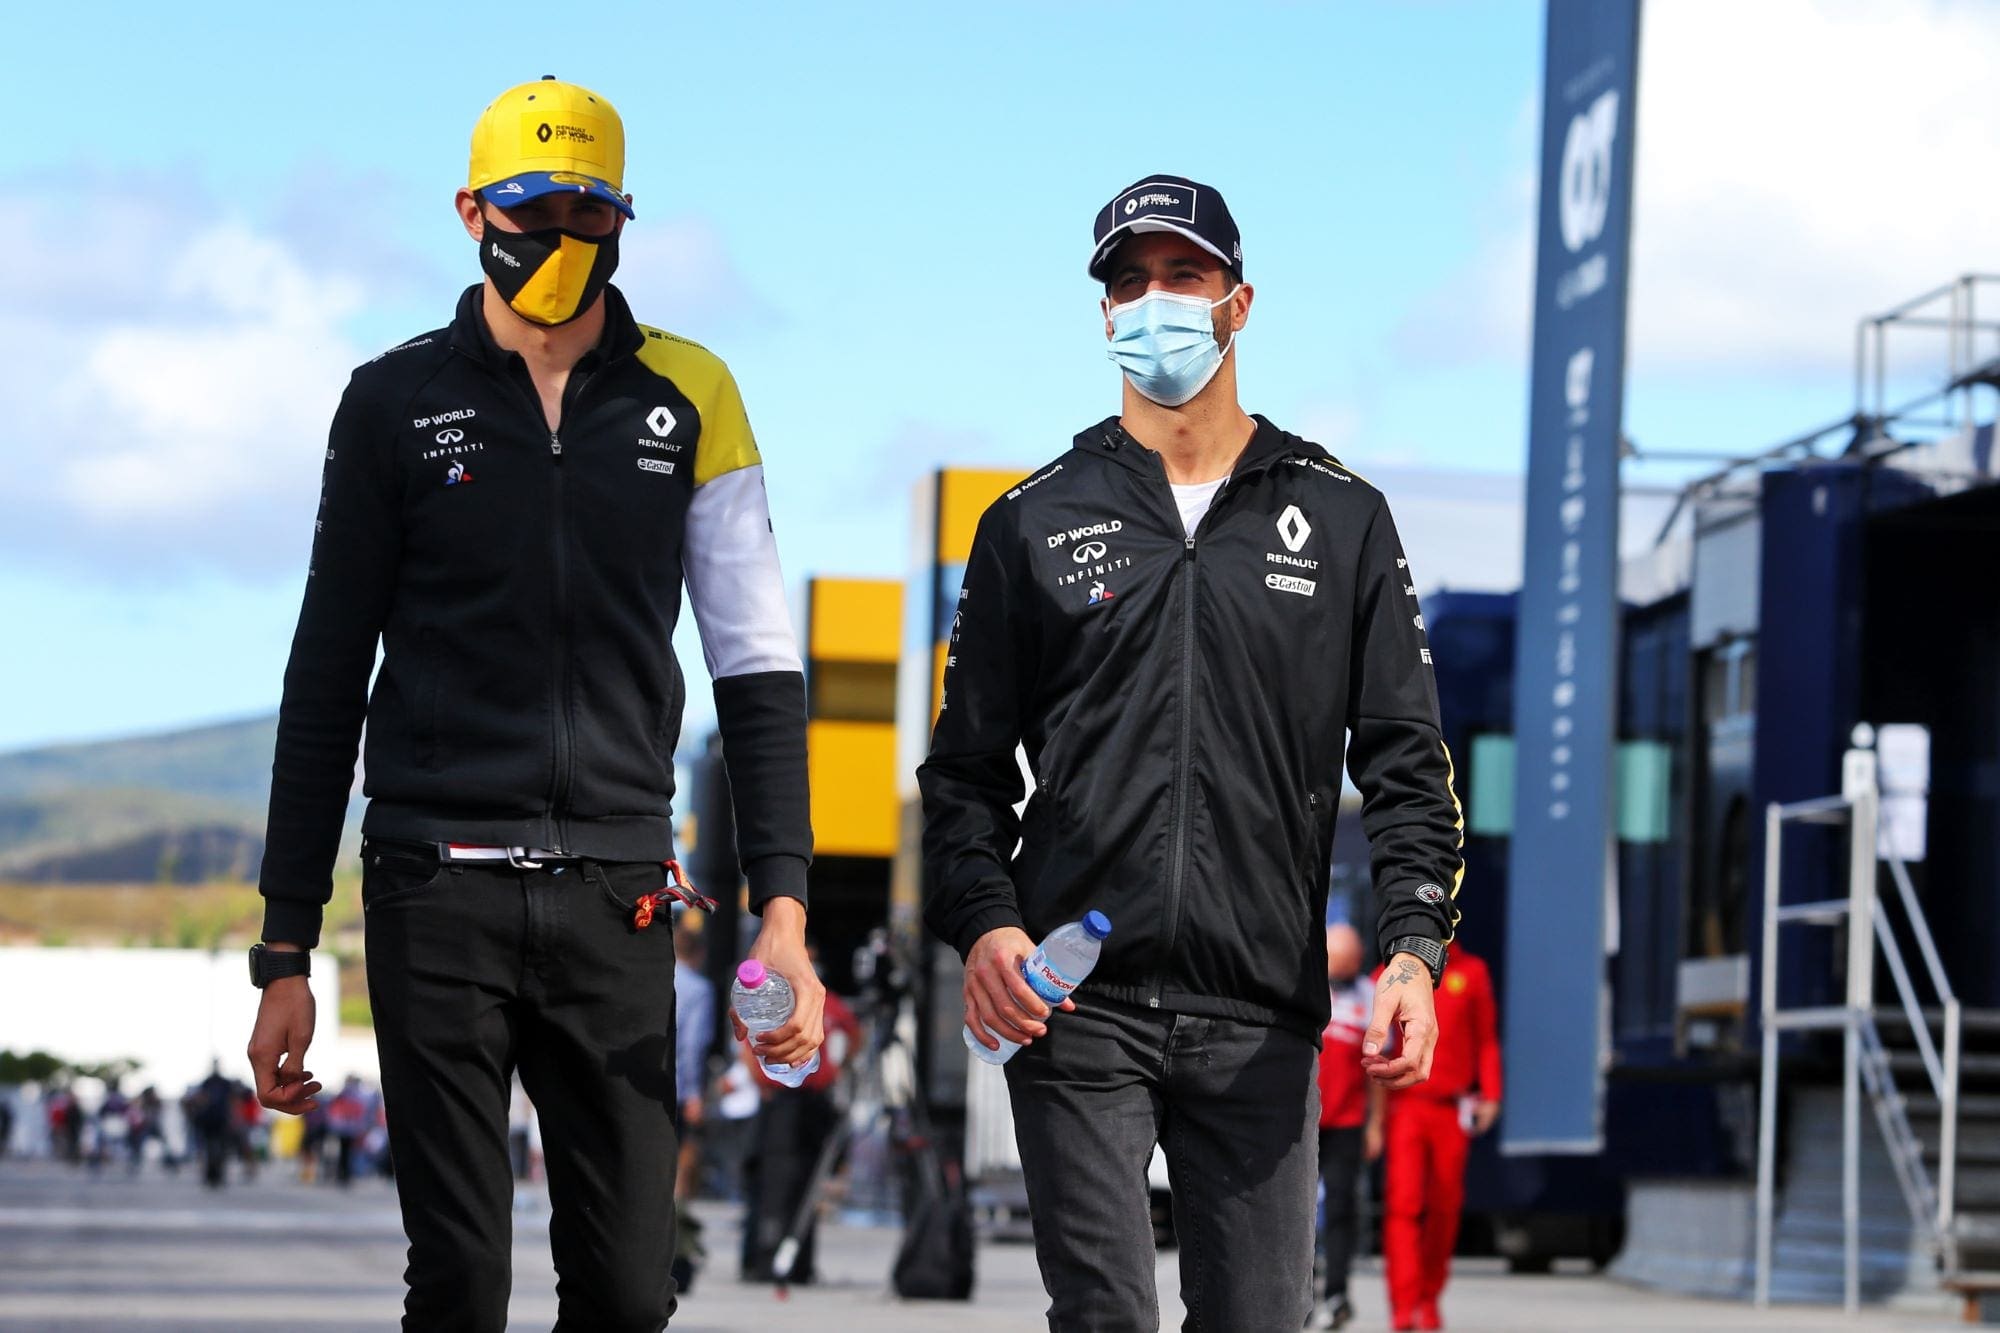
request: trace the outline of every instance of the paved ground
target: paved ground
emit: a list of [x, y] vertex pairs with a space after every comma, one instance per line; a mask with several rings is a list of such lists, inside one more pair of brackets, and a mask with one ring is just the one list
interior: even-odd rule
[[[403, 1244], [392, 1191], [377, 1181], [343, 1191], [304, 1187], [275, 1175], [211, 1195], [186, 1178], [97, 1179], [48, 1164], [0, 1162], [0, 1330], [142, 1330], [210, 1333], [259, 1327], [306, 1333], [373, 1333], [397, 1325]], [[741, 1286], [733, 1280], [734, 1209], [706, 1209], [711, 1249], [724, 1258], [701, 1277], [672, 1326], [677, 1333], [715, 1333], [726, 1330], [898, 1333], [1039, 1329], [1045, 1300], [1028, 1246], [992, 1242], [981, 1247], [977, 1298], [968, 1305], [901, 1303], [888, 1293], [886, 1278], [898, 1233], [880, 1228], [833, 1226], [822, 1233], [820, 1268], [827, 1281], [779, 1301], [768, 1288]], [[1467, 1330], [1583, 1330], [1944, 1329], [1958, 1327], [1945, 1311], [1871, 1311], [1850, 1325], [1835, 1309], [1797, 1308], [1760, 1312], [1739, 1305], [1665, 1298], [1581, 1273], [1511, 1278], [1486, 1261], [1463, 1264], [1445, 1303], [1450, 1327]], [[513, 1327], [548, 1328], [555, 1315], [543, 1211], [538, 1204], [517, 1218]], [[1364, 1330], [1384, 1328], [1379, 1269], [1365, 1263], [1357, 1286]], [[1165, 1326], [1179, 1325], [1174, 1254], [1163, 1252], [1159, 1272]]]

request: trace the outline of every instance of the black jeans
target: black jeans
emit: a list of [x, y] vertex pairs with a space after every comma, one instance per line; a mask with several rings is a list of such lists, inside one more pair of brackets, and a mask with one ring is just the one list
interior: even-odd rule
[[672, 925], [664, 911], [643, 931], [632, 926], [633, 900], [666, 883], [660, 864], [575, 862], [528, 871], [501, 862], [445, 863], [416, 845], [371, 841], [363, 850], [368, 980], [380, 1055], [387, 1127], [409, 1245], [404, 1330], [503, 1331], [511, 1283], [512, 1176], [508, 1138], [509, 1085], [516, 1067], [541, 1119], [552, 1211], [550, 1237], [558, 1280], [558, 1329], [571, 1333], [657, 1333], [674, 1310], [675, 1065]]
[[1290, 1030], [1124, 1005], [1088, 995], [1087, 987], [1076, 994], [1077, 1012], [1053, 1015], [1047, 1036], [1024, 1048], [1005, 1066], [1041, 1272], [1052, 1301], [1047, 1322], [1055, 1332], [1128, 1333], [1159, 1328], [1147, 1171], [1156, 1142], [1167, 1148], [1187, 1331], [1293, 1333], [1302, 1326], [1310, 1303], [1318, 1105], [1316, 1040]]
[[1355, 1234], [1358, 1173], [1362, 1155], [1364, 1131], [1358, 1126], [1347, 1128], [1327, 1128], [1319, 1130], [1320, 1172], [1325, 1194], [1324, 1205], [1325, 1299], [1332, 1301], [1346, 1296]]
[[[840, 1127], [841, 1116], [832, 1098], [822, 1090], [799, 1088], [767, 1092], [756, 1120], [751, 1150], [744, 1163], [745, 1208], [740, 1263], [743, 1281], [773, 1281], [772, 1265], [778, 1248], [803, 1201], [815, 1167], [828, 1138]], [[799, 1239], [799, 1248], [787, 1281], [792, 1284], [806, 1284], [816, 1280], [816, 1218], [809, 1217]]]

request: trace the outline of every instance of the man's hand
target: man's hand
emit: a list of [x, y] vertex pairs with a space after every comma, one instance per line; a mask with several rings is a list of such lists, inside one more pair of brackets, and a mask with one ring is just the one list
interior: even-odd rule
[[[805, 942], [806, 907], [795, 898], [781, 896], [770, 899], [764, 907], [763, 925], [748, 956], [764, 963], [768, 971], [783, 976], [794, 992], [795, 1007], [791, 1018], [778, 1028], [758, 1035], [754, 1043], [757, 1056], [767, 1063], [795, 1066], [805, 1063], [822, 1044], [825, 990], [812, 966]], [[730, 1016], [738, 1041], [748, 1041], [749, 1033], [731, 1007]]]
[[[1034, 953], [1034, 942], [1018, 927], [999, 927], [980, 936], [967, 956], [964, 981], [965, 1021], [975, 1038], [992, 1051], [1000, 1048], [992, 1033], [1025, 1046], [1044, 1034], [1051, 1007], [1029, 985], [1022, 972], [1022, 963]], [[1074, 1002], [1066, 998], [1058, 1008], [1073, 1012]]]
[[1473, 1116], [1473, 1126], [1472, 1131], [1474, 1136], [1482, 1136], [1490, 1130], [1500, 1114], [1501, 1104], [1498, 1100], [1481, 1099], [1475, 1104]]
[[[1364, 1037], [1362, 1065], [1365, 1073], [1378, 1085], [1391, 1089], [1408, 1088], [1429, 1078], [1437, 1033], [1432, 982], [1428, 967], [1412, 954], [1400, 953], [1391, 958], [1379, 981], [1371, 1024]], [[1400, 1039], [1400, 1047], [1393, 1058], [1383, 1053], [1393, 1031]]]
[[[263, 990], [247, 1053], [259, 1102], [268, 1109], [294, 1115], [315, 1109], [321, 1086], [301, 1065], [315, 1030], [316, 1004], [305, 976], [274, 979]], [[274, 944], [267, 946], [274, 951], [293, 951], [297, 946]]]

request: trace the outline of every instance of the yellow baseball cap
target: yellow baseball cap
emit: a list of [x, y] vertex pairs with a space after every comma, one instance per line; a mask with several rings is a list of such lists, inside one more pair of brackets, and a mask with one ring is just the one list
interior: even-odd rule
[[608, 101], [590, 90], [546, 76], [538, 81], [518, 85], [501, 94], [482, 112], [472, 134], [467, 187], [503, 209], [545, 194], [566, 190], [595, 194], [631, 218], [635, 214], [622, 193], [625, 144], [621, 117]]

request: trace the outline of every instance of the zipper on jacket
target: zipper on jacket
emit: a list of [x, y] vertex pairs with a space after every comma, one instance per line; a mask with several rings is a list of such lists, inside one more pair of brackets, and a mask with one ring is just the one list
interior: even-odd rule
[[566, 812], [572, 783], [574, 752], [570, 671], [570, 617], [563, 456], [559, 433], [551, 428], [549, 438], [553, 465], [551, 492], [553, 512], [552, 534], [555, 617], [556, 632], [553, 643], [555, 698], [553, 768], [550, 801], [550, 819], [555, 828], [556, 846], [553, 850], [567, 850]]
[[[559, 712], [556, 795], [551, 813], [559, 839], [556, 850], [568, 850], [568, 811], [574, 784], [576, 764], [574, 712], [573, 627], [568, 574], [566, 509], [563, 484], [563, 449], [558, 429], [551, 427], [550, 440], [554, 469], [555, 530], [557, 546], [556, 579], [559, 634], [557, 669]], [[571, 419], [597, 369], [574, 371], [566, 385], [561, 408], [565, 422]]]
[[[551, 501], [551, 529], [555, 631], [551, 641], [553, 687], [552, 710], [552, 759], [547, 811], [555, 852], [568, 850], [567, 809], [572, 789], [575, 761], [572, 685], [570, 666], [571, 613], [568, 568], [568, 547], [562, 441], [558, 430], [550, 424], [531, 377], [526, 376], [524, 364], [516, 361], [503, 376], [519, 391], [531, 418], [541, 421], [547, 429], [552, 462]], [[591, 375], [587, 373], [567, 384], [562, 409], [566, 417]]]
[[1163, 941], [1162, 958], [1149, 1007], [1160, 1007], [1165, 980], [1171, 965], [1179, 928], [1188, 857], [1187, 841], [1188, 811], [1192, 781], [1191, 744], [1195, 650], [1195, 608], [1197, 544], [1194, 534], [1185, 536], [1183, 576], [1184, 591], [1179, 732], [1174, 785], [1174, 839], [1166, 908], [1167, 932]]

